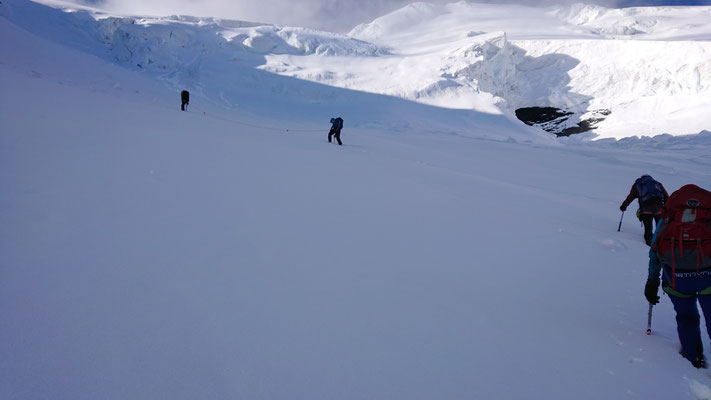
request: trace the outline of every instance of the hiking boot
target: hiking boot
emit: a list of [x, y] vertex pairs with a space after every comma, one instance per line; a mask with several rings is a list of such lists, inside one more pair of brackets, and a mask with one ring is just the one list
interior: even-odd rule
[[699, 369], [707, 369], [707, 367], [706, 360], [703, 358], [701, 358], [694, 361], [691, 361], [692, 365], [696, 368]]
[[698, 342], [697, 353], [697, 359], [696, 361], [692, 361], [692, 365], [697, 368], [703, 369], [707, 369], [707, 366], [703, 350], [703, 345], [700, 338], [699, 338]]
[[[702, 352], [699, 352], [699, 354], [696, 360], [692, 360], [688, 358], [686, 359], [691, 362], [694, 367], [698, 369], [708, 369], [707, 364]], [[683, 353], [680, 349], [679, 353], [682, 357], [687, 358], [682, 355], [684, 354]]]

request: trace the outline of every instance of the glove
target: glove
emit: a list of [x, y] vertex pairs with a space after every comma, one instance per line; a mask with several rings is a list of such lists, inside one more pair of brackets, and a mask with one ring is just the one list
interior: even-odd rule
[[645, 286], [644, 294], [648, 302], [653, 305], [658, 304], [660, 298], [657, 293], [659, 288], [660, 282], [658, 278], [656, 279], [648, 279]]
[[623, 212], [626, 211], [626, 207], [627, 206], [621, 205], [619, 209]]

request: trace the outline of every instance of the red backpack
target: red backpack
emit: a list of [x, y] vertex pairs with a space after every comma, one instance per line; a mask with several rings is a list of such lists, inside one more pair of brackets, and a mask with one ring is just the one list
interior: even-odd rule
[[675, 280], [676, 270], [701, 272], [702, 269], [711, 268], [711, 193], [693, 184], [689, 184], [682, 187], [671, 195], [665, 205], [662, 214], [662, 223], [657, 233], [657, 237], [653, 246], [663, 265], [672, 266], [672, 287], [675, 288]]

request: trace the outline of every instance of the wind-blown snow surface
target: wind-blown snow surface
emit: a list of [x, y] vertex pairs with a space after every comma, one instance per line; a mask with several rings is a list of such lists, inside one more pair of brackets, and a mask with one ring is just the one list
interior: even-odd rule
[[[96, 44], [93, 18], [81, 26], [73, 16], [18, 0], [2, 0], [0, 26], [0, 252], [0, 399], [108, 399], [203, 398], [297, 399], [572, 398], [710, 398], [711, 376], [679, 357], [673, 310], [667, 298], [654, 310], [653, 336], [645, 336], [647, 304], [643, 297], [647, 251], [638, 222], [629, 214], [618, 234], [619, 206], [635, 177], [649, 172], [671, 191], [688, 182], [711, 188], [711, 134], [586, 142], [570, 140], [559, 144], [502, 116], [433, 107], [400, 99], [303, 82], [253, 69], [255, 60], [238, 51], [233, 65], [210, 64], [213, 46], [203, 55], [200, 84], [186, 113], [178, 111], [178, 93], [153, 77], [171, 75], [153, 62], [148, 73], [126, 67], [109, 45]], [[345, 115], [344, 147], [325, 143], [326, 120], [337, 113]], [[201, 25], [177, 21], [172, 33], [193, 39]], [[209, 71], [221, 78], [236, 70], [235, 83], [212, 81]], [[190, 57], [192, 48], [172, 57]], [[239, 107], [224, 107], [239, 98]], [[177, 74], [176, 84], [190, 76]]]

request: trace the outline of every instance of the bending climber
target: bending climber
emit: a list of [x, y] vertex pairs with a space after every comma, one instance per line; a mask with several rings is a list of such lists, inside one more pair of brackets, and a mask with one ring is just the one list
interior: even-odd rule
[[189, 92], [185, 90], [184, 89], [181, 93], [181, 109], [182, 111], [186, 111], [186, 108], [189, 103]]
[[328, 137], [328, 142], [332, 142], [331, 137], [334, 136], [339, 145], [342, 145], [342, 142], [340, 138], [340, 134], [341, 130], [343, 127], [343, 120], [340, 116], [335, 118], [331, 118], [330, 121], [332, 123], [332, 127], [330, 129]]

